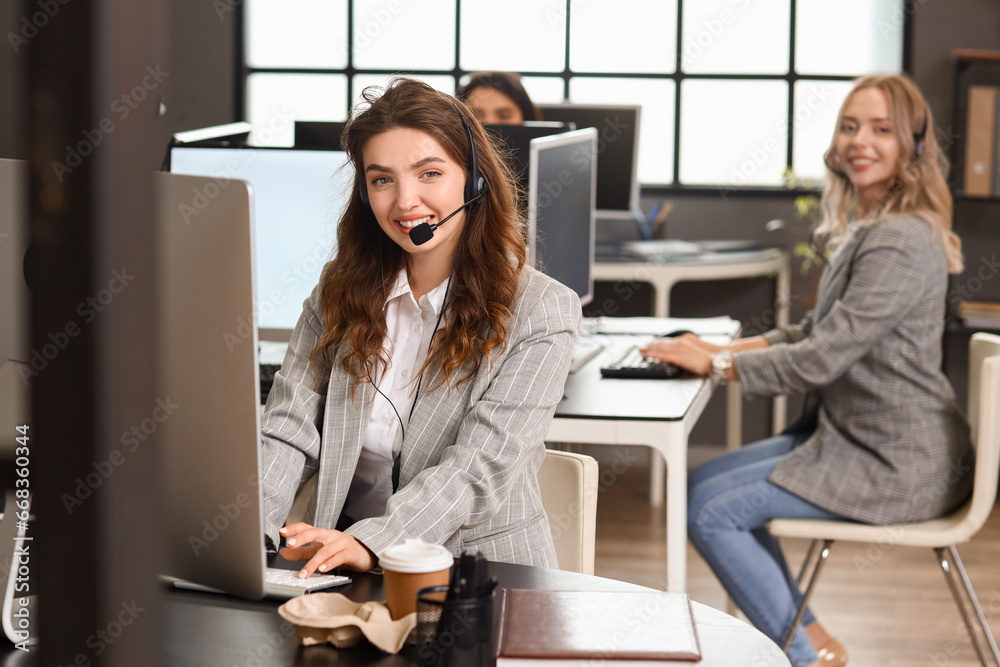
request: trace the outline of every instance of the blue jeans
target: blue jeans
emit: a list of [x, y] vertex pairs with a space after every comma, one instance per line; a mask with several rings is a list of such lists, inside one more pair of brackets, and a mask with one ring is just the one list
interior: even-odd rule
[[[714, 459], [697, 468], [689, 477], [688, 518], [688, 534], [691, 542], [708, 563], [729, 595], [757, 628], [777, 643], [782, 644], [802, 599], [802, 595], [790, 571], [777, 539], [767, 531], [766, 524], [773, 518], [840, 519], [844, 518], [818, 507], [768, 482], [767, 477], [784, 455], [806, 440], [810, 433], [777, 435]], [[801, 667], [819, 659], [803, 628], [817, 620], [808, 608], [787, 655], [794, 667]]]

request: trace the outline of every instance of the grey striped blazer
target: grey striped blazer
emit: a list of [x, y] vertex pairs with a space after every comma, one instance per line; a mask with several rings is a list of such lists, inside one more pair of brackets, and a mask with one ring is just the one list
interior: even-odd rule
[[859, 227], [834, 255], [821, 277], [816, 306], [801, 324], [765, 333], [772, 346], [736, 355], [741, 386], [748, 393], [767, 396], [793, 391], [811, 391], [810, 400], [819, 407], [814, 435], [778, 463], [769, 481], [823, 508], [863, 522], [881, 524], [922, 520], [943, 515], [965, 499], [971, 490], [973, 454], [968, 426], [955, 401], [953, 390], [940, 370], [947, 281], [946, 262], [940, 235], [925, 220], [897, 214], [868, 227]]
[[[413, 536], [445, 546], [456, 556], [467, 549], [479, 551], [492, 560], [556, 568], [554, 549], [535, 476], [544, 456], [544, 439], [562, 393], [581, 316], [580, 300], [572, 290], [528, 267], [521, 275], [518, 295], [509, 324], [506, 349], [495, 355], [492, 369], [484, 362], [478, 376], [464, 383], [420, 392], [402, 442], [399, 489], [389, 500], [385, 515], [359, 521], [346, 530], [378, 555], [387, 547]], [[298, 489], [313, 475], [319, 475], [316, 499], [306, 512], [314, 526], [332, 528], [337, 525], [359, 456], [375, 390], [367, 382], [358, 388], [356, 402], [351, 399], [351, 379], [336, 358], [325, 395], [317, 392], [314, 376], [307, 365], [310, 354], [324, 327], [321, 299], [318, 287], [306, 301], [280, 371], [276, 374], [262, 424], [262, 474], [265, 532], [275, 542]], [[434, 387], [437, 373], [429, 370], [422, 387]]]

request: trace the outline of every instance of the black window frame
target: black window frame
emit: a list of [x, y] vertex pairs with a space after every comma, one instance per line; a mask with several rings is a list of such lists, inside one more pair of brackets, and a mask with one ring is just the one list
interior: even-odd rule
[[[673, 73], [599, 72], [579, 72], [570, 69], [572, 4], [579, 0], [566, 0], [565, 50], [562, 71], [518, 71], [522, 76], [533, 77], [563, 78], [563, 100], [568, 99], [571, 78], [618, 78], [672, 80], [674, 84], [674, 141], [672, 162], [673, 182], [668, 184], [640, 184], [640, 196], [695, 195], [708, 193], [724, 195], [770, 196], [790, 190], [781, 186], [754, 186], [725, 184], [683, 184], [679, 181], [682, 81], [689, 80], [783, 81], [788, 85], [786, 166], [793, 164], [795, 84], [799, 81], [853, 81], [857, 75], [804, 75], [795, 71], [796, 25], [796, 0], [790, 0], [789, 27], [789, 66], [787, 74], [691, 74], [682, 71], [683, 14], [685, 2], [698, 0], [677, 0], [676, 53], [675, 68]], [[245, 119], [247, 108], [246, 98], [247, 80], [253, 74], [334, 74], [347, 76], [347, 114], [359, 91], [354, 91], [354, 76], [360, 74], [390, 76], [401, 72], [381, 69], [360, 69], [353, 66], [354, 14], [354, 1], [347, 0], [347, 66], [342, 69], [284, 68], [249, 67], [246, 60], [246, 15], [244, 2], [237, 5], [237, 26], [236, 118]], [[406, 70], [405, 74], [417, 76], [453, 76], [457, 88], [460, 79], [471, 71], [460, 67], [462, 30], [461, 21], [462, 0], [454, 0], [456, 6], [455, 19], [455, 66], [449, 70], [429, 69]], [[902, 71], [908, 74], [912, 71], [912, 41], [913, 28], [907, 1], [897, 0], [900, 4], [903, 18]]]

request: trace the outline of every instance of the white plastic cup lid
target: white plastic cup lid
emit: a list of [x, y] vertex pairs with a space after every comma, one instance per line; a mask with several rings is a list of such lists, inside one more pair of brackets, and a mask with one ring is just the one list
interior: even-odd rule
[[401, 543], [387, 548], [380, 557], [379, 564], [383, 569], [401, 573], [422, 573], [435, 572], [450, 568], [453, 564], [453, 556], [446, 548], [440, 545], [428, 544], [417, 538], [410, 538]]

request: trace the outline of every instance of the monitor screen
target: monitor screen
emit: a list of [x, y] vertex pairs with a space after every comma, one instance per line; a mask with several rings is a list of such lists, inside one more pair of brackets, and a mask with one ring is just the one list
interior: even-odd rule
[[598, 168], [596, 204], [598, 215], [603, 218], [633, 218], [632, 210], [639, 202], [639, 192], [636, 174], [640, 112], [641, 107], [635, 106], [559, 104], [561, 105], [539, 105], [545, 119], [575, 123], [577, 129], [592, 127], [598, 130]]
[[522, 188], [522, 192], [526, 195], [528, 188], [528, 165], [530, 141], [536, 138], [563, 133], [575, 129], [572, 123], [565, 123], [557, 121], [528, 121], [523, 124], [512, 125], [489, 124], [484, 126], [489, 133], [501, 141], [502, 145], [507, 149], [512, 160], [512, 166]]
[[[217, 177], [215, 181], [221, 189], [231, 179], [248, 180], [253, 190], [255, 225], [255, 274], [258, 297], [256, 317], [261, 340], [288, 340], [302, 310], [302, 304], [318, 282], [322, 267], [335, 253], [336, 227], [353, 183], [353, 169], [344, 166], [348, 161], [346, 153], [337, 151], [255, 148], [200, 148], [174, 147], [171, 152], [171, 171], [182, 174]], [[196, 224], [199, 210], [211, 205], [212, 193], [207, 186], [205, 192], [193, 192], [188, 217], [191, 224]]]
[[340, 140], [347, 123], [330, 121], [298, 121], [294, 122], [294, 147], [298, 149], [314, 149], [339, 151], [341, 147]]
[[597, 174], [596, 163], [598, 132], [594, 127], [532, 140], [530, 144], [528, 218], [528, 260], [530, 264], [576, 291], [584, 305], [593, 299], [593, 274], [595, 231], [595, 186]]

